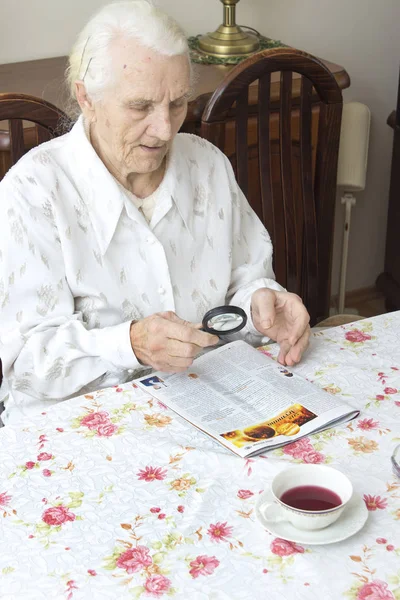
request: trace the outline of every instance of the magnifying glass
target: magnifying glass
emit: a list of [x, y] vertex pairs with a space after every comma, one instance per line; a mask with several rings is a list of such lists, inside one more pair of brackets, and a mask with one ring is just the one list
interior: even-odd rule
[[211, 309], [205, 315], [202, 322], [202, 329], [206, 332], [220, 336], [236, 333], [242, 329], [247, 324], [247, 316], [244, 310], [236, 306], [225, 305]]

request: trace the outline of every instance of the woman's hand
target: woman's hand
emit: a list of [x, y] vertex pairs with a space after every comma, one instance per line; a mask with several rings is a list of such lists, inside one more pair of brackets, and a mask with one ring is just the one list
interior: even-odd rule
[[131, 345], [136, 357], [143, 365], [147, 365], [164, 372], [181, 372], [190, 367], [194, 359], [203, 348], [215, 345], [220, 341], [218, 337], [199, 330], [202, 324], [195, 324], [182, 320], [173, 311], [161, 312], [132, 323], [130, 333]]
[[276, 291], [268, 288], [261, 288], [253, 293], [251, 303], [252, 319], [255, 327], [262, 334], [277, 342], [281, 348], [277, 361], [284, 365], [291, 366], [299, 362], [309, 343], [310, 332], [309, 321], [309, 315], [300, 297], [293, 293]]

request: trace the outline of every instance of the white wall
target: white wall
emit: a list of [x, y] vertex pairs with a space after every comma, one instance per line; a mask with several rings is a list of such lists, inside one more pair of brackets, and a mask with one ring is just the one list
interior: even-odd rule
[[[372, 285], [383, 267], [392, 132], [385, 123], [388, 115], [395, 106], [400, 50], [400, 0], [242, 0], [238, 6], [239, 21], [259, 29], [265, 34], [344, 66], [352, 78], [352, 85], [345, 95], [346, 100], [354, 99], [366, 103], [373, 114], [368, 178], [366, 191], [358, 196], [358, 203], [353, 213], [350, 247], [348, 289], [356, 289]], [[98, 0], [0, 0], [0, 20], [2, 28], [0, 39], [0, 64], [67, 54], [77, 33], [92, 13], [109, 0]], [[212, 29], [221, 22], [222, 5], [216, 0], [158, 0], [158, 4], [180, 21], [190, 35]], [[334, 271], [334, 290], [337, 286], [341, 236], [342, 209], [338, 200]]]
[[[91, 14], [111, 0], [0, 0], [0, 22], [2, 26], [0, 38], [0, 64], [65, 55], [69, 52], [76, 36]], [[190, 35], [214, 29], [222, 20], [222, 4], [217, 0], [156, 0], [157, 4], [172, 16], [176, 18]], [[265, 0], [242, 0], [240, 7], [240, 17], [243, 22], [254, 27], [259, 26]]]

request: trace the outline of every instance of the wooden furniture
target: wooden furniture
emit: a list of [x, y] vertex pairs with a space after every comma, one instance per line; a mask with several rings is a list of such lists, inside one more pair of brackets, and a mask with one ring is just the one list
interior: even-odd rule
[[[65, 127], [70, 121], [63, 111], [46, 101], [29, 95], [14, 93], [0, 93], [0, 121], [8, 120], [8, 131], [7, 129], [9, 151], [1, 153], [1, 166], [4, 172], [0, 173], [0, 177], [23, 156], [27, 149], [49, 140], [61, 132], [60, 121]], [[23, 127], [23, 121], [35, 124], [30, 128]], [[4, 145], [5, 141], [4, 135], [2, 140], [0, 139]]]
[[384, 272], [377, 277], [376, 286], [382, 291], [385, 296], [386, 308], [389, 311], [400, 309], [400, 240], [399, 236], [400, 224], [400, 77], [399, 82], [397, 105], [397, 109], [392, 112], [387, 121], [388, 125], [392, 127], [394, 132], [389, 199], [387, 234]]
[[[310, 314], [312, 325], [329, 314], [330, 298], [330, 282], [338, 153], [342, 107], [342, 93], [334, 77], [319, 60], [298, 50], [280, 48], [262, 52], [249, 58], [232, 70], [216, 90], [205, 108], [202, 120], [202, 136], [221, 148], [232, 161], [240, 187], [270, 233], [274, 247], [276, 279], [289, 290], [301, 296]], [[271, 73], [281, 72], [279, 114], [270, 115], [274, 110], [274, 99], [271, 95]], [[292, 116], [293, 100], [292, 96], [293, 72], [301, 75], [300, 103], [294, 122]], [[249, 161], [249, 119], [256, 121], [258, 130], [256, 159]], [[254, 81], [258, 81], [258, 105], [252, 106], [249, 102], [249, 87]], [[234, 123], [235, 144], [232, 146], [228, 129]], [[318, 105], [313, 122], [313, 92], [318, 98]], [[234, 114], [230, 112], [234, 103], [236, 107]]]
[[[7, 120], [9, 124], [8, 132], [10, 151], [3, 154], [3, 167], [6, 171], [21, 158], [26, 151], [27, 144], [24, 135], [23, 121], [28, 121], [36, 125], [33, 127], [29, 128], [30, 141], [29, 146], [37, 145], [58, 135], [59, 132], [58, 127], [61, 120], [66, 126], [69, 120], [62, 111], [48, 102], [34, 97], [22, 94], [16, 94], [8, 93], [0, 95], [0, 121]], [[2, 365], [0, 360], [0, 386], [2, 382]]]
[[[18, 92], [32, 95], [46, 100], [64, 110], [67, 102], [67, 93], [64, 83], [64, 73], [67, 66], [67, 58], [62, 56], [54, 58], [0, 65], [0, 92]], [[182, 131], [199, 134], [201, 130], [201, 118], [204, 108], [214, 91], [229, 73], [233, 67], [218, 65], [205, 65], [193, 64], [194, 82], [192, 99], [189, 104], [188, 113]], [[0, 122], [0, 179], [4, 175], [5, 167], [9, 162], [9, 135], [6, 127]], [[321, 61], [332, 72], [340, 88], [345, 90], [350, 84], [350, 79], [343, 67], [327, 61]], [[271, 74], [271, 97], [276, 115], [279, 108], [279, 74]], [[300, 76], [295, 74], [292, 91], [294, 105], [299, 102], [300, 82]], [[258, 85], [252, 85], [250, 89], [249, 98], [250, 105], [257, 105]], [[34, 132], [25, 131], [25, 138], [26, 148], [33, 147], [35, 143]], [[254, 146], [250, 152], [250, 161], [255, 161], [256, 146], [252, 143], [252, 136], [249, 134], [249, 143]], [[317, 103], [317, 98], [313, 97], [312, 104]]]

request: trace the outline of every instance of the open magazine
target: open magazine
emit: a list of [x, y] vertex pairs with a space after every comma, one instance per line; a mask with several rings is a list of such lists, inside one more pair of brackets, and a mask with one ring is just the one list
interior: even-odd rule
[[154, 373], [136, 380], [136, 384], [169, 407], [182, 417], [241, 457], [248, 457], [292, 442], [306, 435], [320, 431], [356, 417], [359, 412], [273, 360], [243, 341], [235, 341], [204, 354], [196, 359], [187, 371], [176, 374]]

